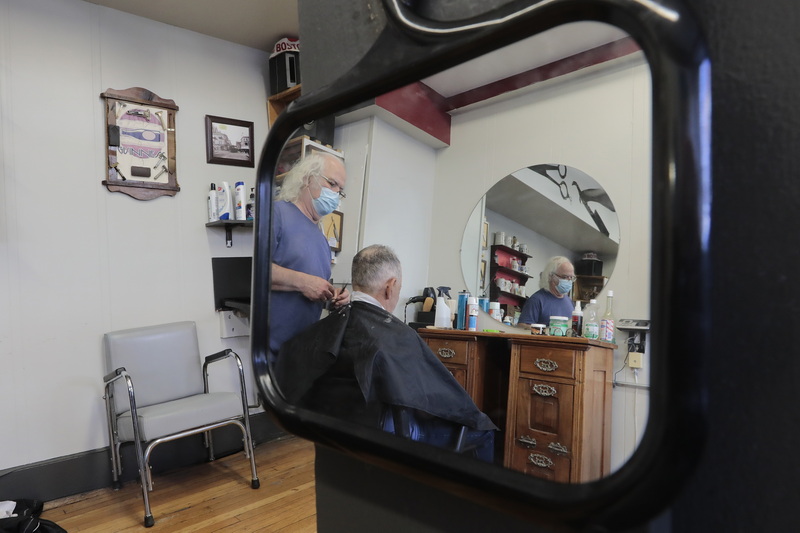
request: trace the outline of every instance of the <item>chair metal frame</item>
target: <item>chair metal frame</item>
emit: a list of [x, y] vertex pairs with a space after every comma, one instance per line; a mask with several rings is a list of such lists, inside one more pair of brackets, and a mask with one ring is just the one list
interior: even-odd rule
[[260, 487], [254, 456], [254, 448], [251, 434], [244, 371], [240, 357], [230, 348], [205, 357], [202, 370], [204, 385], [204, 393], [209, 393], [208, 376], [208, 366], [212, 363], [233, 357], [238, 368], [243, 415], [220, 420], [212, 423], [184, 430], [148, 441], [143, 451], [137, 412], [133, 379], [123, 366], [104, 376], [104, 396], [112, 466], [113, 486], [116, 491], [121, 487], [120, 477], [122, 472], [122, 466], [120, 449], [123, 443], [119, 438], [117, 426], [117, 416], [112, 385], [118, 380], [125, 379], [134, 437], [135, 451], [145, 510], [144, 527], [151, 527], [155, 522], [151, 510], [148, 493], [153, 490], [153, 485], [149, 462], [152, 452], [158, 445], [185, 437], [203, 433], [204, 443], [209, 452], [209, 461], [214, 461], [212, 430], [228, 425], [235, 425], [242, 431], [245, 455], [250, 461], [252, 479], [251, 486], [254, 490]]

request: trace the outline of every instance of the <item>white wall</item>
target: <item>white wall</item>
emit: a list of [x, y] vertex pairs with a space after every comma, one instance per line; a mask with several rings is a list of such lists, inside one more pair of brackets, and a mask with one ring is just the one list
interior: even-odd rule
[[[262, 146], [266, 136], [267, 54], [251, 49], [77, 0], [0, 0], [0, 261], [0, 428], [0, 470], [106, 446], [102, 393], [102, 334], [106, 331], [178, 320], [197, 321], [201, 350], [208, 354], [229, 346], [249, 362], [249, 338], [220, 339], [218, 317], [213, 303], [211, 257], [252, 255], [252, 232], [236, 230], [231, 249], [225, 247], [223, 230], [206, 228], [206, 193], [210, 182], [244, 180], [248, 187], [254, 185], [255, 169], [206, 164], [204, 118], [206, 114], [254, 121], [254, 146]], [[175, 196], [140, 202], [123, 194], [108, 192], [101, 183], [105, 173], [105, 117], [101, 91], [141, 86], [177, 103], [177, 177], [182, 190]], [[214, 375], [211, 384], [233, 385], [229, 375]]]
[[[395, 315], [410, 322], [415, 319], [416, 306], [408, 306], [408, 317], [404, 316], [404, 303], [412, 296], [421, 294], [429, 279], [426, 256], [430, 247], [431, 231], [431, 213], [433, 209], [433, 189], [436, 154], [434, 149], [406, 135], [379, 118], [373, 117], [338, 129], [335, 144], [344, 151], [347, 162], [348, 182], [347, 189], [359, 179], [356, 173], [368, 145], [368, 157], [363, 182], [358, 185], [362, 187], [361, 226], [356, 230], [344, 227], [345, 238], [352, 241], [354, 231], [358, 231], [358, 249], [373, 244], [389, 245], [396, 252], [403, 266], [403, 284], [399, 305], [394, 311]], [[350, 194], [348, 189], [347, 214], [351, 212]]]

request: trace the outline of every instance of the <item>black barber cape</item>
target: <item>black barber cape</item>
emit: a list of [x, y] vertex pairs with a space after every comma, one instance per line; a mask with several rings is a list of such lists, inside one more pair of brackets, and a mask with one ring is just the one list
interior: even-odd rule
[[[437, 417], [478, 430], [497, 430], [488, 416], [479, 410], [469, 396], [415, 331], [388, 312], [372, 304], [356, 301], [312, 325], [282, 346], [273, 370], [278, 387], [289, 403], [304, 405], [304, 398], [330, 383], [332, 375], [349, 379], [355, 392], [349, 396], [369, 405], [396, 405], [416, 409]], [[322, 405], [346, 401], [347, 394], [329, 396]], [[340, 406], [339, 410], [346, 410], [347, 406]]]

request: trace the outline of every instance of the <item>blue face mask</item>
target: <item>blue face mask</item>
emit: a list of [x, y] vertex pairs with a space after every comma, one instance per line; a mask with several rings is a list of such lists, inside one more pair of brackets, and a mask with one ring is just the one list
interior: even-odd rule
[[560, 294], [565, 294], [569, 293], [572, 288], [573, 282], [570, 280], [559, 279], [556, 289]]
[[321, 190], [320, 196], [317, 198], [312, 198], [313, 206], [319, 216], [321, 217], [331, 213], [339, 206], [339, 194], [326, 187], [320, 186]]

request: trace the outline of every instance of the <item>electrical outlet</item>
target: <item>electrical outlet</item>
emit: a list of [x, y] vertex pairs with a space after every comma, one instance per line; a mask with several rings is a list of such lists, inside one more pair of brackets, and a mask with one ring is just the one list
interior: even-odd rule
[[643, 353], [639, 352], [629, 352], [628, 357], [628, 366], [632, 369], [639, 369], [643, 367]]

